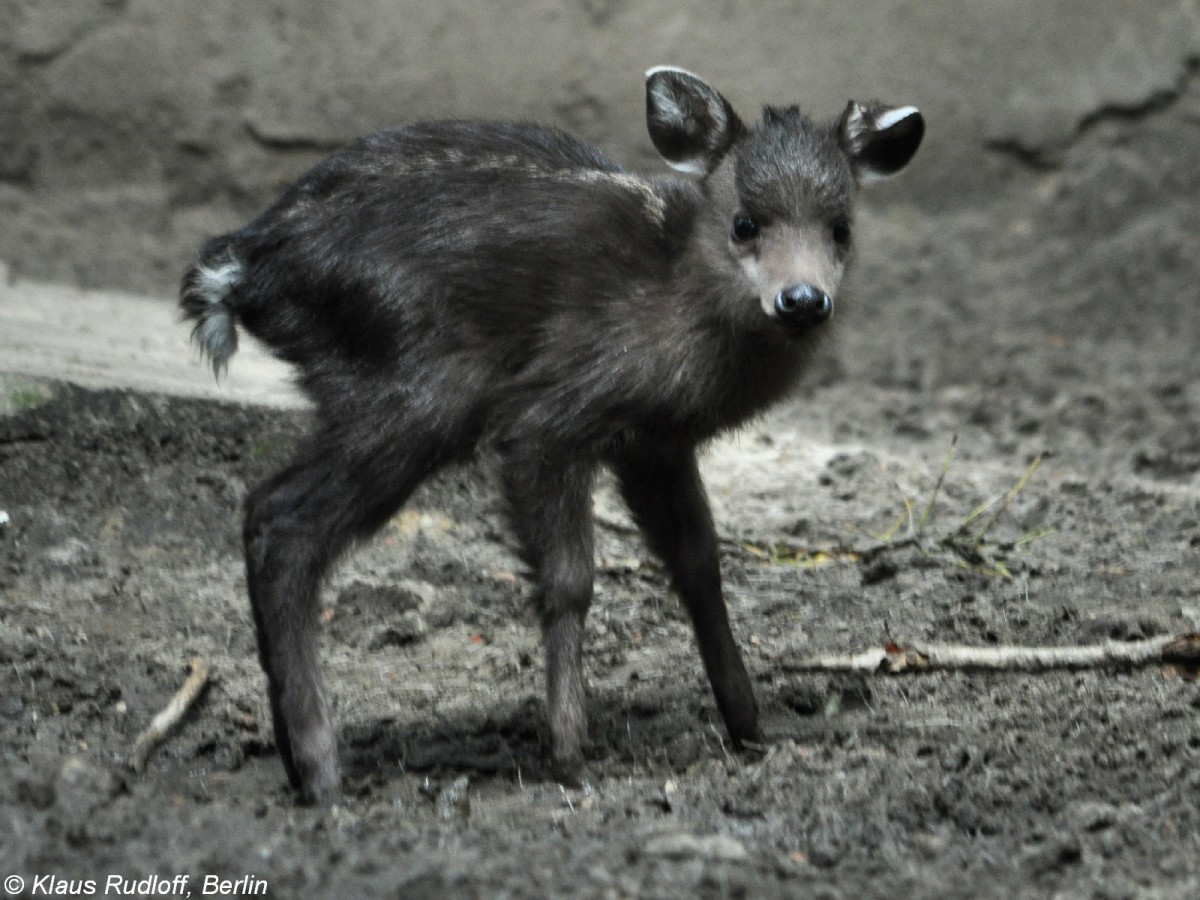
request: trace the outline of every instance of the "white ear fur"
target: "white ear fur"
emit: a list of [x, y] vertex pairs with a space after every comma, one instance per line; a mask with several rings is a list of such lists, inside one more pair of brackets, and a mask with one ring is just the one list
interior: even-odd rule
[[658, 111], [664, 119], [670, 119], [683, 123], [686, 113], [676, 102], [674, 94], [661, 85], [656, 89], [652, 83], [653, 76], [662, 73], [672, 73], [684, 75], [699, 80], [699, 76], [681, 67], [662, 65], [649, 68], [645, 73], [645, 79]]
[[918, 114], [919, 110], [914, 106], [906, 106], [890, 110], [877, 118], [876, 123], [877, 130], [885, 130], [895, 125], [914, 114]]
[[680, 160], [673, 161], [664, 157], [664, 161], [672, 168], [682, 173], [694, 175], [704, 175], [707, 171], [704, 163], [700, 159]]
[[[665, 117], [673, 118], [682, 123], [685, 118], [685, 112], [675, 101], [674, 94], [660, 87], [657, 91], [652, 85], [650, 89], [659, 111]], [[689, 70], [675, 66], [661, 65], [647, 70], [645, 74], [646, 81], [649, 86], [653, 76], [660, 73], [669, 72], [685, 76], [698, 82], [708, 90], [712, 90], [702, 78]], [[719, 107], [714, 107], [713, 111], [719, 125], [723, 127], [726, 123], [723, 110]]]
[[645, 72], [645, 79], [649, 80], [652, 76], [661, 72], [673, 72], [683, 74], [701, 80], [699, 76], [695, 73], [682, 67], [667, 65], [660, 65], [652, 67]]

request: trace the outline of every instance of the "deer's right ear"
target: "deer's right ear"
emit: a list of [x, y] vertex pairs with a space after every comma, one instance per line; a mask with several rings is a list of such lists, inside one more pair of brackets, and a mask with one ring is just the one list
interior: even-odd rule
[[647, 123], [650, 136], [657, 150], [674, 169], [693, 174], [706, 175], [713, 169], [744, 127], [729, 103], [720, 93], [695, 74], [680, 68], [661, 66], [650, 69], [646, 74]]

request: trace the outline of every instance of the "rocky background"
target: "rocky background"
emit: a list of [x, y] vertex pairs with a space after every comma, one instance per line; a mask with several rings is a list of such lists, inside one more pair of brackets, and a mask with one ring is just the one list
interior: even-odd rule
[[670, 0], [521, 0], [500, 6], [394, 0], [205, 0], [1, 0], [0, 19], [0, 255], [19, 275], [152, 293], [172, 292], [180, 269], [204, 235], [238, 224], [264, 204], [281, 185], [335, 146], [365, 131], [413, 119], [460, 117], [527, 118], [566, 126], [633, 166], [657, 165], [644, 130], [641, 73], [652, 64], [673, 63], [701, 72], [746, 110], [764, 102], [799, 102], [816, 113], [834, 115], [851, 96], [919, 104], [931, 126], [919, 164], [889, 197], [927, 212], [977, 208], [1005, 190], [1017, 170], [1054, 170], [1084, 134], [1109, 118], [1136, 119], [1169, 104], [1191, 77], [1200, 28], [1195, 4], [1170, 0], [998, 0], [986, 4], [897, 0], [827, 3], [816, 0], [725, 0], [719, 3]]

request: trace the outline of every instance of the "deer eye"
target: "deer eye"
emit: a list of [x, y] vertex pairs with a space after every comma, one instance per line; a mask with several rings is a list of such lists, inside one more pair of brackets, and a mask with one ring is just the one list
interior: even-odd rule
[[832, 237], [835, 243], [840, 246], [846, 246], [850, 243], [852, 234], [849, 221], [845, 219], [839, 219], [832, 224]]
[[760, 229], [758, 223], [753, 219], [745, 215], [738, 215], [734, 217], [732, 234], [735, 240], [739, 242], [745, 242], [753, 239], [758, 236]]

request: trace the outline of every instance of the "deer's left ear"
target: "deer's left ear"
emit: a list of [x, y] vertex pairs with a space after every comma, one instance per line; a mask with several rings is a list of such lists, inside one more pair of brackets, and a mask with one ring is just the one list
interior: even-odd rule
[[887, 178], [904, 168], [914, 156], [921, 142], [925, 129], [924, 120], [917, 108], [912, 106], [892, 107], [877, 103], [862, 104], [851, 100], [838, 123], [838, 137], [860, 183], [865, 184]]

